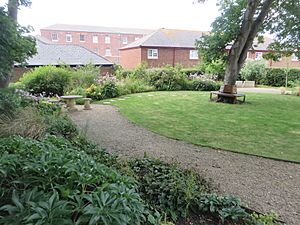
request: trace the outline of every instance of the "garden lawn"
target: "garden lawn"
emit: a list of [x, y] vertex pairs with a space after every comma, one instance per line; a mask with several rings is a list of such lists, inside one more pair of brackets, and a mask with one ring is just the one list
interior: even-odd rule
[[156, 92], [128, 95], [129, 98], [110, 102], [119, 107], [122, 114], [130, 120], [155, 132], [165, 136], [199, 145], [267, 157], [295, 161], [300, 162], [300, 98], [295, 96], [289, 96], [270, 94], [259, 94], [247, 93], [245, 104], [238, 104], [234, 105], [211, 102], [209, 102], [209, 92], [196, 92], [183, 91], [179, 92]]

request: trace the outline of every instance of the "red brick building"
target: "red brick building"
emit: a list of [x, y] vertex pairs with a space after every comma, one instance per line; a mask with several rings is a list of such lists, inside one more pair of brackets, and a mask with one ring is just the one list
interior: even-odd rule
[[84, 47], [104, 57], [113, 62], [118, 64], [120, 61], [119, 49], [135, 41], [152, 32], [152, 30], [141, 29], [123, 28], [102, 27], [96, 26], [70, 25], [62, 24], [57, 24], [41, 29], [41, 36], [46, 38], [54, 43], [65, 44], [79, 45]]
[[[175, 66], [176, 64], [180, 64], [184, 67], [192, 67], [198, 64], [200, 61], [197, 50], [195, 48], [195, 43], [203, 34], [203, 32], [199, 31], [176, 30], [164, 29], [160, 29], [120, 49], [120, 63], [124, 68], [129, 69], [135, 68], [137, 66], [142, 63], [146, 63], [150, 68], [161, 67], [168, 65]], [[269, 52], [268, 46], [272, 41], [272, 39], [265, 37], [264, 43], [255, 43], [248, 54], [247, 60], [260, 60], [263, 58], [263, 54]], [[292, 57], [283, 58], [279, 61], [266, 60], [267, 67], [280, 68], [284, 67], [295, 68], [300, 68], [300, 62], [298, 58], [293, 55]], [[229, 51], [230, 47], [227, 48]]]
[[203, 32], [197, 31], [176, 30], [166, 29], [160, 29], [124, 47], [120, 49], [120, 63], [122, 67], [127, 69], [134, 68], [138, 65], [142, 63], [146, 63], [150, 68], [161, 67], [168, 65], [175, 66], [176, 64], [180, 64], [184, 67], [192, 67], [198, 64], [199, 62], [198, 52], [195, 48], [195, 41], [202, 36]]

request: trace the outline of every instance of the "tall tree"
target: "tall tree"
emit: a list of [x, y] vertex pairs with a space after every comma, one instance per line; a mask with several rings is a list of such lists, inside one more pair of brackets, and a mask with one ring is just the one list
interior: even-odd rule
[[[275, 37], [274, 43], [269, 46], [270, 50], [274, 50], [278, 59], [280, 53], [287, 55], [294, 53], [300, 56], [300, 0], [294, 0], [217, 0], [220, 7], [221, 15], [213, 21], [211, 34], [201, 37], [197, 43], [197, 46], [204, 61], [209, 62], [222, 59], [226, 62], [226, 69], [225, 73], [224, 84], [226, 91], [235, 92], [235, 82], [242, 67], [247, 57], [247, 53], [252, 46], [256, 37], [261, 42], [263, 42], [263, 34], [267, 32]], [[202, 2], [206, 0], [198, 0], [198, 2]], [[277, 57], [274, 53], [273, 58]]]
[[17, 22], [17, 18], [19, 6], [28, 6], [32, 3], [28, 0], [9, 0], [6, 6], [0, 6], [0, 88], [7, 87], [10, 81], [13, 67], [15, 63], [22, 63], [31, 56], [36, 53], [35, 42], [34, 38], [30, 36], [23, 36], [30, 32], [30, 28], [20, 26]]

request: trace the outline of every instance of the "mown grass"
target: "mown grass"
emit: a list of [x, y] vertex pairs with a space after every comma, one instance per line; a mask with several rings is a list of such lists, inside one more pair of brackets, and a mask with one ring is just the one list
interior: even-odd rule
[[288, 96], [269, 94], [258, 94], [248, 93], [246, 103], [233, 105], [211, 102], [208, 101], [209, 97], [209, 92], [193, 92], [184, 91], [180, 92], [157, 92], [128, 95], [130, 96], [124, 100], [111, 102], [120, 108], [121, 113], [132, 121], [162, 135], [195, 144], [261, 156], [300, 162], [300, 98], [295, 96]]

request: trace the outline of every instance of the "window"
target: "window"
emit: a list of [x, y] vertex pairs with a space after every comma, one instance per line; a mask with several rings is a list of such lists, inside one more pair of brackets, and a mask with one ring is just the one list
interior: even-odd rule
[[263, 56], [262, 52], [256, 52], [255, 55], [255, 60], [261, 60], [262, 58], [262, 54]]
[[109, 36], [105, 36], [105, 44], [110, 44], [110, 37]]
[[51, 36], [52, 41], [58, 41], [58, 34], [56, 33], [52, 33]]
[[111, 56], [112, 54], [111, 53], [111, 49], [110, 48], [106, 48], [105, 51], [105, 56]]
[[198, 51], [196, 50], [190, 50], [189, 59], [199, 59], [198, 55]]
[[128, 41], [127, 37], [122, 37], [122, 44], [127, 44], [128, 42]]
[[80, 42], [85, 42], [85, 36], [86, 35], [80, 34], [79, 38]]
[[148, 59], [158, 59], [158, 49], [148, 49]]
[[295, 54], [294, 52], [291, 57], [291, 60], [294, 61], [299, 61], [299, 59]]
[[93, 36], [92, 39], [93, 44], [94, 43], [98, 43], [98, 36]]
[[66, 34], [66, 42], [72, 42], [72, 35], [70, 34]]

